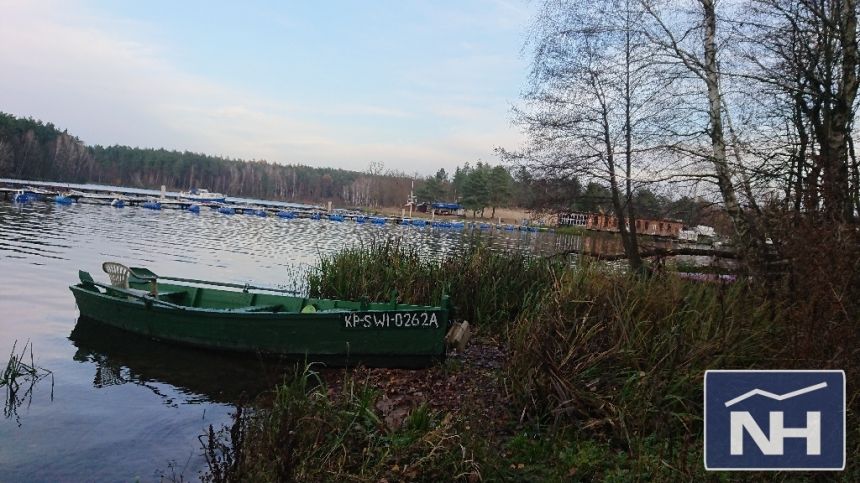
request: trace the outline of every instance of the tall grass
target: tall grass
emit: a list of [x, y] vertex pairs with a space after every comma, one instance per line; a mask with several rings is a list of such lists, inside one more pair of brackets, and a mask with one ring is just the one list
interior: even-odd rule
[[[386, 301], [394, 288], [405, 302], [434, 304], [444, 291], [452, 296], [457, 316], [502, 335], [501, 342], [510, 355], [504, 370], [521, 418], [566, 434], [597, 438], [612, 447], [634, 452], [645, 446], [678, 455], [693, 453], [701, 446], [701, 414], [703, 375], [708, 368], [748, 368], [770, 364], [768, 359], [777, 356], [772, 341], [776, 340], [778, 308], [742, 282], [733, 285], [688, 283], [670, 275], [643, 278], [591, 262], [572, 267], [567, 261], [494, 251], [478, 242], [440, 260], [428, 260], [415, 250], [390, 241], [346, 250], [323, 259], [319, 271], [311, 275], [309, 286], [315, 295], [350, 298], [363, 296]], [[699, 466], [700, 460], [676, 463], [684, 469]], [[672, 441], [668, 448], [646, 441]], [[671, 445], [688, 448], [680, 452]]]
[[526, 308], [536, 303], [552, 282], [554, 273], [560, 273], [567, 265], [563, 260], [527, 256], [516, 252], [498, 252], [479, 242], [468, 243], [456, 251], [436, 260], [423, 256], [417, 248], [403, 245], [398, 241], [390, 239], [365, 246], [353, 247], [322, 258], [318, 270], [310, 272], [308, 282], [311, 296], [350, 299], [368, 298], [372, 301], [390, 301], [395, 290], [401, 302], [416, 304], [439, 304], [443, 294], [450, 295], [455, 317], [489, 329], [503, 329]]
[[347, 376], [340, 392], [330, 392], [309, 365], [273, 390], [271, 403], [264, 409], [253, 411], [239, 410], [235, 413], [233, 425], [218, 432], [211, 427], [202, 440], [209, 471], [204, 479], [215, 482], [250, 481], [391, 481], [422, 479], [440, 481], [480, 474], [456, 429], [457, 421], [450, 417], [442, 418], [424, 406], [414, 408], [399, 427], [393, 428], [385, 424], [375, 411], [376, 391], [367, 385]]
[[[242, 480], [450, 480], [454, 479], [573, 480], [697, 480], [714, 478], [702, 465], [702, 406], [705, 369], [794, 367], [813, 358], [797, 358], [795, 338], [803, 336], [794, 319], [806, 316], [804, 301], [772, 286], [757, 286], [744, 279], [729, 285], [692, 283], [668, 274], [642, 277], [595, 263], [573, 266], [565, 261], [499, 252], [477, 242], [435, 261], [425, 258], [416, 250], [389, 240], [323, 257], [319, 269], [308, 274], [308, 285], [313, 296], [388, 301], [395, 289], [402, 303], [437, 304], [444, 292], [452, 296], [456, 318], [464, 318], [495, 335], [507, 358], [499, 374], [512, 424], [494, 431], [475, 431], [465, 422], [485, 421], [485, 414], [467, 407], [446, 416], [415, 408], [402, 429], [387, 428], [375, 408], [377, 390], [348, 377], [341, 393], [331, 394], [306, 371], [275, 390], [273, 407], [240, 415], [241, 425], [228, 432], [238, 446], [234, 457], [218, 460], [227, 468], [241, 468]], [[856, 373], [849, 373], [849, 437], [847, 481], [857, 476], [860, 445], [854, 435], [858, 434]], [[850, 322], [855, 302], [836, 298], [834, 317]], [[827, 353], [812, 337], [803, 340], [814, 347], [803, 354]], [[856, 353], [856, 347], [846, 347], [834, 355], [844, 358]], [[828, 361], [817, 360], [816, 366], [827, 367]], [[857, 336], [839, 332], [849, 340]]]
[[[680, 458], [672, 464], [691, 479], [702, 460], [688, 457], [700, 451], [703, 377], [706, 369], [767, 367], [775, 353], [777, 310], [770, 304], [764, 303], [743, 283], [731, 285], [690, 284], [671, 276], [643, 278], [606, 270], [594, 265], [564, 272], [557, 279], [540, 304], [525, 312], [513, 324], [508, 342], [511, 357], [506, 370], [523, 413], [556, 428], [571, 428], [635, 456], [646, 445], [649, 451], [660, 450], [660, 459]], [[667, 442], [658, 449], [646, 440]]]

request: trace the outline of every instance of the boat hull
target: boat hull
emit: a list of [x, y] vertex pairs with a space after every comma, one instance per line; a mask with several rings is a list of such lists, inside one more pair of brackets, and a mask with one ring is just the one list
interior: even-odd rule
[[248, 312], [187, 307], [178, 309], [142, 300], [122, 297], [79, 284], [70, 286], [82, 316], [121, 329], [165, 341], [216, 350], [248, 352], [342, 365], [363, 365], [393, 367], [426, 367], [444, 358], [445, 348], [444, 338], [448, 325], [448, 311], [437, 307], [410, 308], [406, 310], [326, 311], [311, 313], [285, 312]]

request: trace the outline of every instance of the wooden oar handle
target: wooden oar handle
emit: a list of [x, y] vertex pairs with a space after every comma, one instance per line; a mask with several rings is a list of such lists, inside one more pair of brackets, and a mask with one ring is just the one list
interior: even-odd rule
[[117, 292], [143, 301], [161, 305], [175, 309], [181, 310], [185, 310], [186, 307], [161, 300], [148, 294], [139, 294], [132, 291], [110, 285], [104, 284], [97, 282], [92, 282], [92, 285]]
[[176, 281], [189, 283], [193, 283], [226, 287], [243, 289], [244, 290], [259, 290], [282, 293], [285, 293], [293, 295], [301, 295], [298, 291], [265, 287], [252, 286], [247, 284], [241, 284], [190, 279], [177, 277], [161, 276], [157, 278], [164, 280]]

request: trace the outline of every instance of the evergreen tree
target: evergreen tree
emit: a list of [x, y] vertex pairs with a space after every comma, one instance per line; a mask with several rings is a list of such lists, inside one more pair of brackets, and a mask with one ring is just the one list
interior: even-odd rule
[[589, 212], [608, 211], [611, 206], [611, 197], [610, 190], [606, 187], [596, 182], [589, 182], [584, 193], [576, 203], [575, 208], [580, 211]]
[[508, 170], [501, 166], [497, 166], [492, 168], [487, 167], [487, 178], [489, 191], [488, 202], [492, 209], [491, 218], [495, 218], [495, 212], [497, 207], [505, 205], [509, 203], [511, 196], [511, 192], [513, 180]]
[[429, 203], [444, 201], [445, 195], [447, 190], [445, 184], [436, 177], [430, 177], [416, 190], [415, 194], [419, 202], [431, 202]]
[[471, 168], [468, 162], [464, 164], [463, 168], [457, 167], [452, 181], [452, 185], [454, 192], [454, 197], [458, 199], [462, 199], [466, 179], [471, 169]]
[[474, 169], [467, 172], [463, 183], [461, 203], [465, 208], [472, 211], [474, 218], [480, 210], [482, 218], [484, 208], [490, 204], [490, 180], [488, 175], [488, 171], [483, 164], [479, 162]]

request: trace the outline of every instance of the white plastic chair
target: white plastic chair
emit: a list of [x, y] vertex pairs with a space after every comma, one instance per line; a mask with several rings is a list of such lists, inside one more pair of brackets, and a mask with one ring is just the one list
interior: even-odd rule
[[108, 276], [112, 285], [119, 288], [129, 289], [129, 285], [128, 281], [130, 273], [129, 268], [121, 264], [114, 262], [104, 262], [102, 267], [104, 271]]

